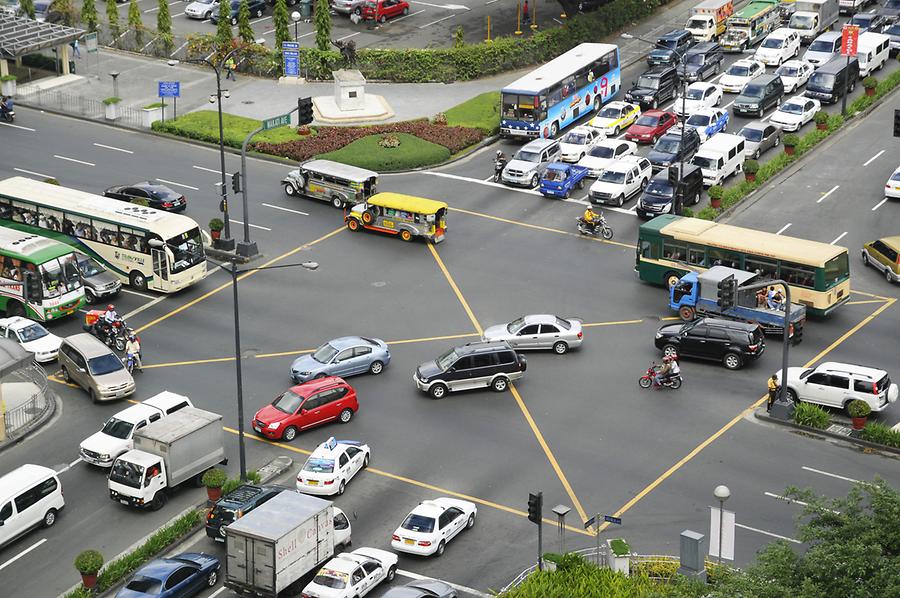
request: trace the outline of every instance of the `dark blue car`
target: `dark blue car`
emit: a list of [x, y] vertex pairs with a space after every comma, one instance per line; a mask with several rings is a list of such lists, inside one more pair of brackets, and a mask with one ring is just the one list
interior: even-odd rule
[[210, 554], [186, 552], [173, 557], [157, 559], [140, 568], [117, 594], [115, 598], [187, 598], [195, 595], [205, 588], [215, 586], [220, 568], [220, 561]]

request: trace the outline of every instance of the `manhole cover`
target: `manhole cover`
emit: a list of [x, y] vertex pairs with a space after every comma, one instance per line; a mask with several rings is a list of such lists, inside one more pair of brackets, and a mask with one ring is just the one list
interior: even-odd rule
[[252, 100], [245, 100], [240, 103], [247, 105], [253, 104], [256, 103]]
[[835, 424], [831, 424], [827, 429], [828, 432], [845, 436], [850, 436], [852, 429], [847, 427]]

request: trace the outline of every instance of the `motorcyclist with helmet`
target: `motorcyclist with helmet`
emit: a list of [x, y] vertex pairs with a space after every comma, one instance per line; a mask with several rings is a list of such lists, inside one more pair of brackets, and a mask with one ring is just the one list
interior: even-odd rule
[[655, 384], [657, 388], [661, 387], [666, 382], [680, 374], [680, 368], [677, 361], [677, 356], [665, 356], [663, 359], [663, 366], [657, 373], [655, 380]]
[[585, 210], [582, 216], [582, 222], [588, 229], [591, 234], [593, 234], [603, 215], [595, 212], [593, 206], [589, 205]]
[[126, 342], [125, 349], [126, 356], [131, 355], [134, 360], [134, 366], [138, 371], [142, 371], [141, 350], [140, 342], [137, 336], [132, 333], [129, 336]]
[[494, 170], [494, 181], [499, 182], [503, 171], [508, 161], [504, 154], [501, 150], [497, 150], [495, 155]]

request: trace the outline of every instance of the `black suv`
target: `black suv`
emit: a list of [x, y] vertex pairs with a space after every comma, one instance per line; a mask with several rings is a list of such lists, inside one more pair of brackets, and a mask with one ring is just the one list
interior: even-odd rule
[[282, 492], [289, 489], [284, 487], [276, 486], [241, 485], [217, 501], [208, 515], [206, 523], [206, 532], [209, 537], [223, 543], [225, 539], [225, 528], [231, 523]]
[[691, 48], [685, 55], [683, 68], [679, 69], [685, 80], [689, 82], [701, 81], [706, 79], [719, 73], [724, 57], [724, 53], [722, 48], [717, 42], [703, 42]]
[[655, 172], [679, 162], [689, 162], [699, 149], [701, 142], [698, 132], [692, 127], [685, 128], [682, 142], [682, 129], [678, 127], [670, 130], [659, 139], [647, 156]]
[[684, 324], [670, 324], [661, 327], [656, 334], [655, 345], [666, 355], [688, 356], [722, 362], [725, 367], [732, 370], [740, 369], [745, 362], [759, 358], [763, 354], [765, 347], [763, 333], [759, 325], [720, 319], [703, 318]]
[[675, 98], [678, 79], [676, 69], [671, 66], [660, 65], [652, 67], [639, 76], [625, 95], [626, 102], [640, 104], [642, 109], [651, 108], [655, 109], [666, 100]]
[[703, 185], [702, 171], [698, 166], [685, 162], [683, 174], [680, 170], [680, 164], [676, 163], [667, 169], [663, 169], [652, 178], [637, 202], [636, 211], [640, 218], [651, 218], [658, 215], [668, 213], [680, 215], [684, 206], [699, 204]]
[[463, 390], [488, 387], [497, 392], [505, 391], [511, 381], [522, 378], [527, 366], [525, 358], [514, 351], [505, 340], [495, 342], [475, 342], [451, 349], [436, 359], [422, 364], [417, 368], [414, 377], [418, 389], [429, 393], [433, 399], [441, 399], [450, 391]]
[[[768, 109], [779, 106], [784, 93], [784, 87], [780, 76], [775, 74], [764, 74], [756, 77], [747, 83], [741, 92], [734, 101], [733, 108], [734, 115], [756, 115], [761, 118]], [[806, 96], [811, 96], [807, 90]]]
[[677, 63], [680, 57], [695, 44], [695, 40], [690, 32], [684, 29], [670, 31], [657, 39], [656, 48], [650, 52], [647, 58], [648, 64], [652, 66], [661, 64], [670, 65]]

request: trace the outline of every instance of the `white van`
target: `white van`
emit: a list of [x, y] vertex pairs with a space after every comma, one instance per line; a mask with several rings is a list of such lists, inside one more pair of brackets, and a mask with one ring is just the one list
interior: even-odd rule
[[701, 145], [698, 151], [692, 160], [693, 164], [701, 168], [704, 186], [710, 186], [720, 184], [727, 178], [741, 171], [744, 159], [745, 138], [739, 135], [724, 133], [718, 133]]
[[58, 513], [65, 505], [61, 484], [54, 470], [39, 465], [25, 464], [0, 478], [0, 546], [5, 545], [39, 525], [50, 527], [55, 523]]
[[779, 28], [770, 33], [763, 41], [755, 52], [754, 59], [768, 66], [779, 66], [783, 63], [799, 55], [800, 47], [800, 37], [796, 30], [784, 28]]
[[887, 35], [867, 31], [861, 34], [858, 39], [857, 55], [860, 77], [865, 77], [882, 68], [886, 63], [889, 57], [890, 47], [890, 37]]

